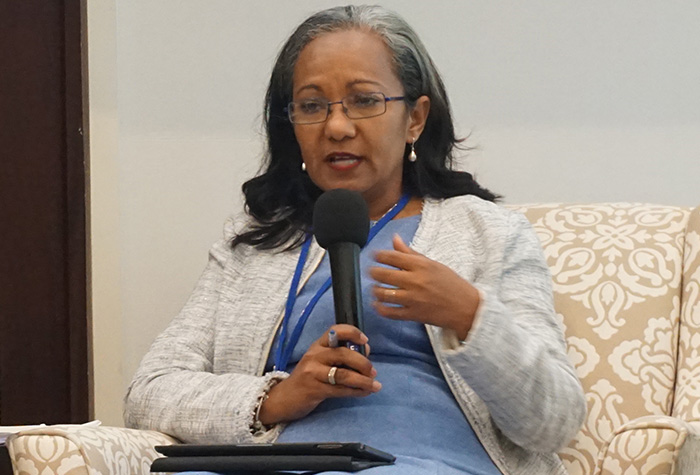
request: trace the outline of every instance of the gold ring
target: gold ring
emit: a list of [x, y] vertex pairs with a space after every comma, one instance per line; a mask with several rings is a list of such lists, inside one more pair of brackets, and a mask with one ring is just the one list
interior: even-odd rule
[[330, 368], [327, 378], [330, 385], [336, 385], [335, 375], [337, 371], [337, 367], [334, 366]]

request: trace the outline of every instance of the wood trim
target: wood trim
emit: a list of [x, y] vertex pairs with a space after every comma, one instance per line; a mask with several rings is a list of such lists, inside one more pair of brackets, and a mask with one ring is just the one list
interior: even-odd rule
[[64, 0], [65, 75], [66, 195], [66, 217], [67, 223], [66, 248], [67, 280], [69, 285], [67, 290], [69, 366], [70, 413], [79, 421], [86, 421], [93, 416], [89, 387], [88, 356], [88, 323], [86, 281], [86, 185], [85, 137], [87, 110], [87, 96], [83, 83], [85, 6], [83, 0]]

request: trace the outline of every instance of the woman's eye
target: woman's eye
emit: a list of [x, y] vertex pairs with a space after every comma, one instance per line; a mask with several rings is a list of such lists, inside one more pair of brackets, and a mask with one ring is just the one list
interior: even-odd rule
[[379, 102], [375, 95], [359, 94], [351, 97], [351, 105], [358, 107], [373, 107]]
[[316, 114], [322, 109], [322, 105], [320, 101], [303, 101], [299, 103], [299, 112], [306, 114]]

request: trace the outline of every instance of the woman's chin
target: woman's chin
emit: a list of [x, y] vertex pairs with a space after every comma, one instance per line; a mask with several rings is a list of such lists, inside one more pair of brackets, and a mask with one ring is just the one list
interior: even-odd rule
[[356, 180], [352, 179], [334, 179], [332, 180], [325, 180], [321, 183], [316, 183], [318, 187], [325, 191], [336, 189], [345, 189], [358, 192], [362, 194], [365, 192], [367, 187], [360, 183]]

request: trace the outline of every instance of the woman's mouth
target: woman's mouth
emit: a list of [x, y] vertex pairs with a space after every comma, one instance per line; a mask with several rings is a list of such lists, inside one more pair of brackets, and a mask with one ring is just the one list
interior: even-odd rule
[[361, 161], [361, 158], [353, 154], [345, 153], [332, 153], [327, 156], [326, 160], [333, 169], [342, 171], [351, 169], [359, 165]]

